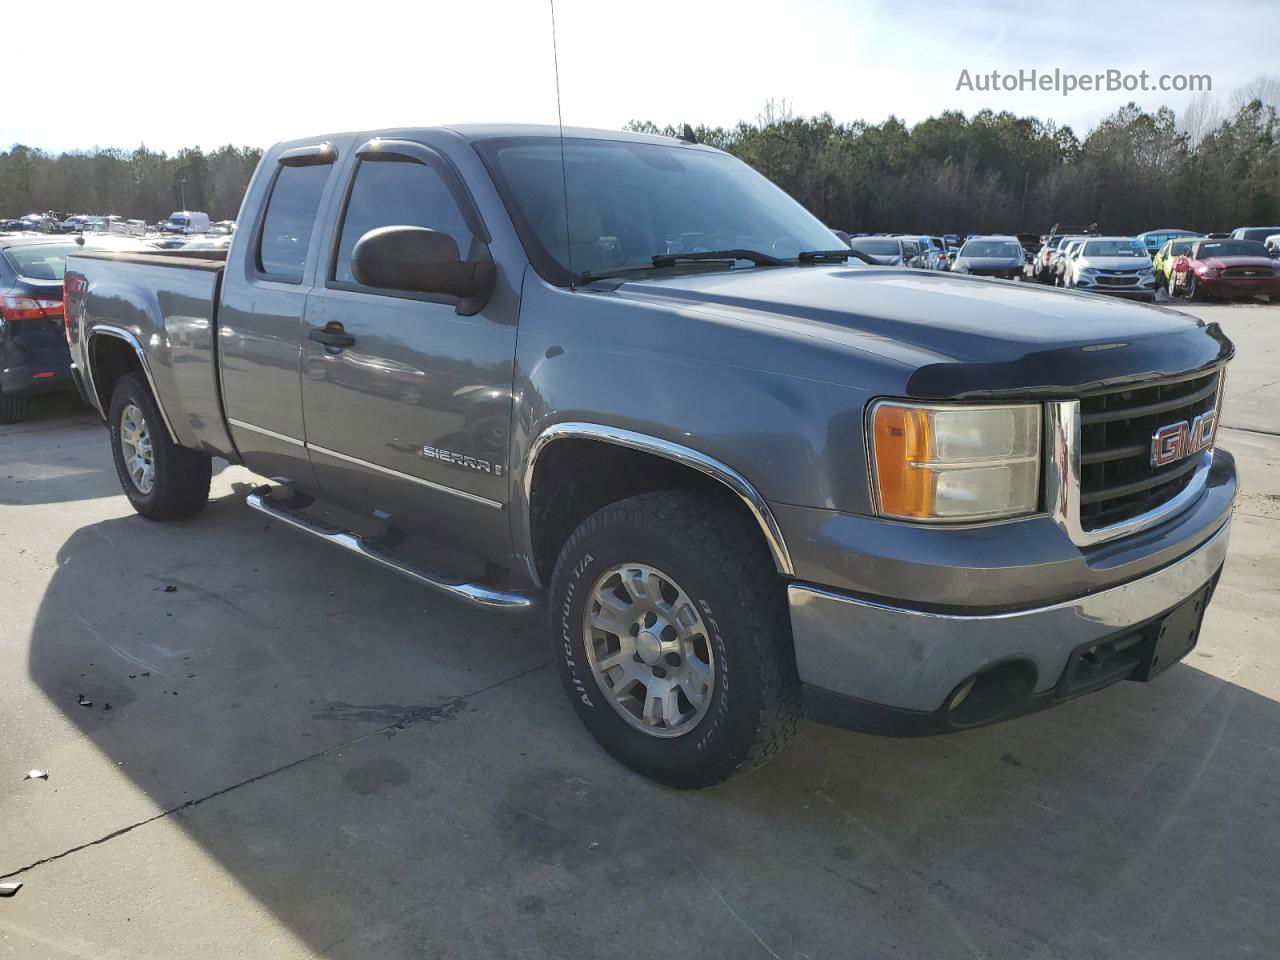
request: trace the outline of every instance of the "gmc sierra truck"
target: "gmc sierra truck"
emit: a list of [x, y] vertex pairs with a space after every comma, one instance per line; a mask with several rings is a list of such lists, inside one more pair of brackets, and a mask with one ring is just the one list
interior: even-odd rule
[[775, 754], [802, 718], [891, 736], [938, 734], [1011, 718], [1126, 680], [1149, 681], [1193, 647], [1225, 558], [1236, 481], [1233, 458], [1214, 444], [1231, 344], [1216, 325], [1171, 311], [1082, 294], [865, 263], [807, 211], [743, 163], [705, 145], [653, 136], [536, 127], [476, 126], [342, 134], [280, 144], [266, 154], [247, 191], [230, 251], [193, 254], [77, 253], [65, 274], [67, 332], [79, 389], [106, 419], [119, 480], [137, 512], [155, 521], [191, 516], [206, 503], [215, 455], [270, 479], [247, 496], [248, 507], [469, 604], [511, 614], [543, 607], [565, 690], [591, 734], [618, 760], [669, 785], [703, 787]]

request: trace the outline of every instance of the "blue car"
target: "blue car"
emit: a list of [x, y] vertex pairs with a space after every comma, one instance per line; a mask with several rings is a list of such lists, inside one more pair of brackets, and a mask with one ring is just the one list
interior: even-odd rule
[[0, 423], [14, 423], [27, 417], [31, 397], [58, 391], [75, 391], [70, 370], [70, 356], [64, 333], [63, 296], [63, 275], [67, 254], [87, 248], [142, 251], [154, 249], [141, 241], [109, 236], [86, 238], [83, 243], [70, 237], [51, 235], [0, 236]]

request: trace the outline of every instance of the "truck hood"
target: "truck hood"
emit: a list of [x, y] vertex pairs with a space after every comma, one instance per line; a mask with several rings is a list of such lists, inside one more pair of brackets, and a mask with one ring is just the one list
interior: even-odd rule
[[1027, 284], [995, 284], [981, 278], [866, 266], [752, 268], [627, 282], [616, 288], [615, 295], [652, 303], [661, 302], [692, 313], [766, 324], [784, 335], [809, 337], [911, 367], [908, 395], [939, 398], [1002, 394], [1057, 395], [1115, 383], [1157, 378], [1198, 369], [1228, 358], [1234, 348], [1218, 327], [1181, 312]]

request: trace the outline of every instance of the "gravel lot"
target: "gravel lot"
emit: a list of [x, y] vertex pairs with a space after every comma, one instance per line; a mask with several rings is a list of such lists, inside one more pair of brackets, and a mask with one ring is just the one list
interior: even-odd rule
[[[1024, 720], [940, 739], [886, 740], [807, 725], [781, 760], [711, 791], [678, 793], [653, 785], [608, 760], [578, 723], [557, 684], [540, 624], [476, 614], [269, 522], [241, 503], [250, 473], [222, 465], [208, 510], [189, 522], [157, 526], [134, 515], [119, 490], [102, 427], [77, 402], [42, 402], [30, 423], [0, 428], [0, 871], [26, 886], [0, 905], [0, 958], [199, 958], [692, 957], [775, 958], [1211, 958], [1280, 956], [1280, 655], [1276, 643], [1280, 597], [1280, 306], [1208, 306], [1190, 311], [1221, 322], [1238, 347], [1220, 441], [1237, 455], [1243, 484], [1226, 571], [1196, 652], [1154, 684], [1124, 684]], [[22, 781], [31, 767], [48, 769], [49, 780]]]

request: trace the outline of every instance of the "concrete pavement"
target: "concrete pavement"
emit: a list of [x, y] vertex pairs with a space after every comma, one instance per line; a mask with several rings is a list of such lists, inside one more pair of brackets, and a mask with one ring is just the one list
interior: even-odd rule
[[[1196, 306], [1193, 313], [1221, 322], [1238, 345], [1220, 443], [1236, 453], [1244, 481], [1228, 564], [1196, 652], [1153, 684], [1123, 684], [1034, 717], [946, 738], [892, 741], [806, 725], [787, 753], [762, 770], [698, 794], [667, 791], [606, 758], [576, 720], [551, 669], [542, 625], [473, 612], [266, 521], [241, 503], [249, 473], [222, 465], [207, 510], [188, 522], [157, 526], [134, 515], [119, 491], [102, 427], [74, 402], [40, 404], [32, 421], [0, 431], [0, 873], [26, 885], [0, 904], [0, 958], [197, 958], [689, 957], [1124, 958], [1280, 956], [1280, 654], [1275, 647], [1280, 606], [1280, 306]], [[49, 770], [49, 781], [22, 781], [31, 766]]]

